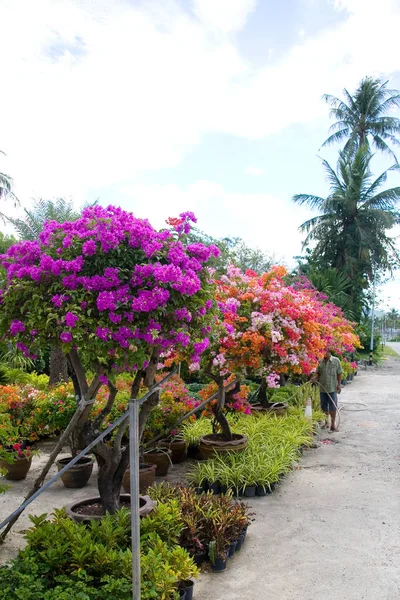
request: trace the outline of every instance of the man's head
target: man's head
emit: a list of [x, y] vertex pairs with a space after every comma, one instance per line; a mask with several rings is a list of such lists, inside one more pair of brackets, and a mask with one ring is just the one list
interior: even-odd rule
[[333, 353], [333, 349], [328, 347], [326, 350], [324, 357], [324, 361], [325, 359], [326, 361], [330, 359]]

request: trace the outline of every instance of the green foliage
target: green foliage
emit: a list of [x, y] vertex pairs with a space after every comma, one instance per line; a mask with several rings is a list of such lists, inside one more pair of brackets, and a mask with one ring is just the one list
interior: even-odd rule
[[[194, 466], [190, 471], [188, 476], [191, 483], [197, 485], [201, 485], [206, 481], [212, 482], [217, 481], [230, 488], [237, 494], [247, 485], [261, 485], [267, 487], [279, 480], [281, 476], [289, 471], [298, 458], [300, 448], [311, 443], [310, 423], [304, 416], [304, 407], [289, 409], [288, 417], [280, 417], [270, 414], [255, 416], [238, 415], [235, 419], [230, 419], [232, 432], [246, 435], [249, 440], [248, 447], [242, 452], [217, 455], [213, 458]], [[284, 397], [287, 402], [296, 395], [286, 392]], [[209, 421], [209, 429], [200, 435], [211, 433]], [[187, 429], [193, 426], [188, 425]]]
[[259, 274], [269, 271], [276, 262], [276, 258], [272, 255], [268, 255], [263, 251], [258, 248], [253, 248], [247, 245], [245, 241], [239, 237], [229, 238], [230, 237], [216, 239], [195, 228], [194, 227], [189, 235], [190, 242], [200, 242], [206, 244], [215, 244], [220, 250], [220, 256], [214, 257], [210, 260], [210, 266], [216, 269], [216, 275], [219, 276], [225, 273], [228, 266], [232, 264], [238, 267], [244, 272], [249, 269]]
[[388, 141], [397, 145], [399, 143], [395, 136], [400, 133], [400, 119], [387, 115], [392, 109], [400, 107], [400, 93], [396, 90], [387, 88], [388, 81], [385, 82], [380, 78], [365, 77], [360, 83], [356, 91], [352, 96], [346, 89], [343, 90], [345, 101], [330, 95], [325, 95], [324, 99], [331, 107], [330, 116], [337, 120], [330, 128], [330, 135], [323, 145], [327, 145], [346, 140], [345, 150], [352, 152], [362, 145], [370, 146], [371, 141], [378, 150], [388, 153], [396, 160], [395, 154], [387, 144]]
[[310, 259], [318, 266], [318, 270], [335, 269], [345, 275], [353, 285], [345, 289], [351, 299], [351, 308], [356, 319], [360, 319], [366, 291], [375, 271], [391, 270], [397, 266], [399, 259], [399, 254], [393, 239], [388, 233], [399, 221], [397, 206], [400, 199], [400, 187], [380, 190], [387, 178], [387, 171], [383, 172], [374, 182], [371, 175], [370, 164], [372, 156], [364, 144], [353, 154], [340, 151], [336, 173], [326, 160], [322, 161], [330, 187], [330, 194], [326, 199], [310, 194], [297, 194], [292, 199], [297, 203], [318, 211], [319, 215], [310, 219], [301, 225], [300, 230], [307, 234], [304, 245], [315, 244]]
[[25, 385], [29, 385], [37, 389], [44, 391], [48, 390], [49, 383], [49, 379], [48, 375], [44, 374], [39, 374], [35, 372], [28, 373], [20, 369], [5, 368], [5, 373], [6, 379], [9, 384]]
[[[28, 545], [9, 566], [0, 567], [0, 600], [36, 600], [40, 598], [46, 600], [126, 600], [131, 599], [131, 583], [130, 516], [129, 511], [123, 509], [113, 515], [108, 515], [99, 521], [87, 525], [78, 524], [68, 518], [63, 510], [55, 511], [51, 522], [46, 515], [31, 518], [33, 525], [26, 534]], [[144, 527], [147, 531], [141, 540], [142, 600], [171, 600], [175, 598], [179, 581], [193, 577], [197, 574], [197, 569], [184, 549], [172, 544], [171, 530], [164, 529], [160, 535], [152, 529], [158, 520], [160, 526], [167, 509], [158, 507], [158, 511]], [[170, 544], [163, 541], [162, 535], [168, 537]], [[172, 510], [177, 512], [176, 501]]]
[[160, 485], [155, 485], [148, 489], [148, 493], [152, 499], [162, 503], [178, 502], [180, 508], [182, 525], [179, 542], [192, 556], [206, 551], [215, 546], [218, 556], [224, 556], [232, 542], [238, 539], [244, 528], [248, 526], [251, 520], [248, 508], [244, 503], [232, 501], [232, 494], [217, 496], [210, 493], [199, 495], [191, 488], [187, 488], [181, 485], [177, 486], [172, 486], [165, 482]]
[[33, 241], [37, 240], [39, 235], [42, 231], [45, 223], [48, 221], [56, 221], [60, 223], [77, 220], [80, 216], [80, 212], [74, 209], [72, 201], [59, 198], [52, 200], [40, 198], [39, 200], [36, 200], [33, 206], [30, 210], [24, 209], [25, 214], [23, 218], [9, 218], [8, 220], [12, 223], [16, 230], [20, 239]]

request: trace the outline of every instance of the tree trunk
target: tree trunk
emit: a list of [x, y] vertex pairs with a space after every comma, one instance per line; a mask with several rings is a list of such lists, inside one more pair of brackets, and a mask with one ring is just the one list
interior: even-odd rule
[[218, 398], [216, 404], [213, 405], [212, 410], [215, 418], [219, 424], [221, 428], [223, 437], [225, 441], [232, 441], [232, 433], [230, 427], [223, 410], [225, 403], [225, 397], [224, 382], [221, 376], [218, 385]]
[[55, 386], [63, 382], [67, 382], [69, 378], [68, 377], [67, 359], [65, 355], [62, 351], [58, 346], [51, 347], [50, 358], [50, 374], [49, 385], [50, 387]]
[[258, 393], [257, 399], [265, 409], [268, 405], [267, 388], [267, 382], [265, 377], [263, 377], [261, 381], [261, 384]]
[[113, 514], [120, 508], [120, 497], [122, 482], [122, 477], [116, 477], [116, 469], [114, 464], [104, 460], [101, 456], [96, 455], [99, 469], [98, 474], [98, 488], [102, 504], [104, 511]]

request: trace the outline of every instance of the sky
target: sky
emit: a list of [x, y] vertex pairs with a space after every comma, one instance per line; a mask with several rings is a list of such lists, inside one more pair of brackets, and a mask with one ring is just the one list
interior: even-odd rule
[[[341, 96], [343, 87], [353, 91], [365, 75], [386, 77], [393, 88], [400, 88], [400, 57], [397, 34], [400, 29], [400, 0], [372, 0], [153, 0], [0, 0], [2, 92], [0, 98], [0, 148], [8, 156], [0, 158], [0, 170], [13, 176], [16, 192], [23, 207], [30, 207], [33, 198], [58, 196], [71, 197], [77, 206], [98, 199], [102, 205], [115, 204], [146, 218], [156, 227], [163, 227], [166, 218], [187, 210], [196, 212], [199, 228], [215, 237], [240, 236], [250, 245], [277, 256], [290, 268], [301, 251], [302, 236], [297, 227], [312, 214], [291, 202], [293, 194], [307, 192], [323, 196], [328, 190], [320, 162], [322, 156], [335, 165], [338, 147], [320, 149], [331, 123], [328, 108], [320, 98], [325, 93]], [[383, 304], [400, 309], [400, 273], [380, 291]], [[373, 163], [377, 175], [393, 162], [380, 156]], [[389, 178], [389, 185], [400, 185], [394, 175]]]

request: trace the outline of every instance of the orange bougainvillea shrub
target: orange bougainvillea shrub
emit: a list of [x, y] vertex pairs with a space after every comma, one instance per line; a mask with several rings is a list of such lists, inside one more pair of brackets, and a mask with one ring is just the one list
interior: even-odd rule
[[278, 386], [280, 374], [294, 375], [303, 374], [309, 375], [315, 370], [327, 347], [333, 347], [339, 355], [348, 352], [353, 352], [360, 344], [352, 324], [345, 319], [340, 309], [334, 305], [324, 301], [317, 292], [309, 287], [296, 288], [285, 283], [286, 270], [282, 267], [273, 267], [271, 271], [260, 276], [250, 270], [244, 273], [232, 265], [218, 283], [217, 290], [217, 299], [221, 314], [220, 329], [223, 333], [210, 350], [207, 357], [211, 362], [209, 366], [216, 373], [226, 376], [233, 373], [242, 377], [249, 373], [266, 377], [269, 387]]

